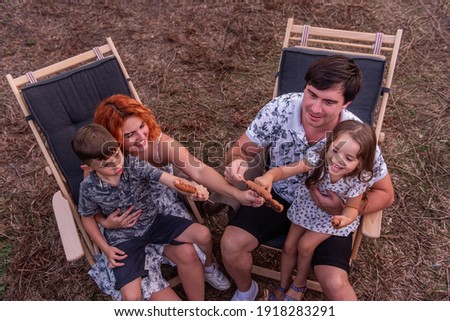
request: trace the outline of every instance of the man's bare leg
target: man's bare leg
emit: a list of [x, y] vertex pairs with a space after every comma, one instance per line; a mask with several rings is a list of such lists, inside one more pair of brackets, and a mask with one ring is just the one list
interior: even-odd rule
[[324, 265], [315, 265], [314, 268], [314, 272], [322, 288], [324, 294], [328, 300], [341, 301], [356, 301], [357, 297], [355, 292], [349, 281], [348, 275], [346, 271], [340, 268], [332, 266]]
[[228, 273], [235, 283], [240, 292], [245, 292], [249, 291], [252, 285], [251, 270], [253, 263], [253, 256], [252, 252], [258, 245], [258, 241], [253, 235], [238, 227], [232, 226], [227, 226], [221, 240], [221, 251], [223, 263]]

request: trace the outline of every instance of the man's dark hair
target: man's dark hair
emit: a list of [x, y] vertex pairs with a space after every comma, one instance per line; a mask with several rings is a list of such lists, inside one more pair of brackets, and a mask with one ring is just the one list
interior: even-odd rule
[[333, 55], [320, 58], [311, 64], [305, 76], [305, 83], [314, 87], [319, 90], [324, 90], [332, 88], [341, 88], [344, 98], [344, 103], [354, 100], [361, 87], [362, 79], [362, 73], [351, 58], [339, 55]]

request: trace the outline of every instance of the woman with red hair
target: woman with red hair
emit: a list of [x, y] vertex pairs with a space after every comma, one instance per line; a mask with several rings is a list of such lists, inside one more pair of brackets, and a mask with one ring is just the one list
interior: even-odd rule
[[[205, 186], [197, 185], [198, 192], [195, 200], [206, 200], [209, 195], [208, 189], [236, 199], [243, 205], [254, 206], [261, 206], [261, 199], [253, 192], [240, 190], [227, 183], [222, 175], [195, 157], [180, 143], [162, 132], [151, 110], [134, 99], [125, 95], [113, 95], [100, 103], [94, 116], [94, 122], [107, 128], [120, 144], [124, 152], [145, 160], [155, 166], [172, 173], [174, 166], [194, 181]], [[204, 300], [204, 279], [218, 290], [228, 290], [230, 282], [214, 271], [203, 271], [203, 267], [194, 248], [190, 243], [181, 245], [165, 245], [161, 250], [161, 246], [150, 246], [157, 251], [161, 251], [164, 256], [176, 264], [179, 276], [188, 300]], [[151, 185], [153, 195], [155, 195], [155, 203], [163, 213], [190, 218], [190, 214], [176, 192], [160, 184]], [[98, 214], [98, 220], [101, 225], [108, 228], [132, 227], [141, 213], [130, 208], [121, 215], [110, 215], [107, 220]]]

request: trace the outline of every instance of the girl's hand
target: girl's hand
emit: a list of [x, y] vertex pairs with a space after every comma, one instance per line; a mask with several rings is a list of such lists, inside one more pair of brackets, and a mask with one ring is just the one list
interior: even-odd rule
[[121, 214], [120, 215], [121, 210], [120, 208], [115, 210], [113, 213], [106, 217], [101, 214], [96, 214], [96, 219], [99, 224], [105, 228], [109, 229], [128, 228], [134, 226], [141, 215], [142, 214], [142, 210], [133, 211], [135, 206], [131, 206], [131, 207]]
[[332, 191], [327, 191], [329, 195], [324, 195], [318, 190], [316, 186], [312, 185], [310, 188], [310, 192], [313, 199], [317, 206], [323, 210], [333, 215], [341, 215], [344, 205], [342, 201], [336, 193]]
[[336, 215], [331, 218], [331, 221], [334, 228], [339, 229], [340, 229], [354, 222], [354, 219], [351, 218], [344, 215]]
[[272, 188], [272, 182], [273, 182], [271, 178], [270, 178], [265, 175], [257, 177], [256, 177], [254, 181], [257, 184], [261, 186], [265, 189], [270, 193]]
[[124, 251], [112, 246], [109, 246], [107, 250], [104, 254], [105, 254], [107, 258], [109, 263], [108, 267], [113, 268], [122, 266], [126, 265], [122, 262], [117, 262], [126, 258], [127, 256]]

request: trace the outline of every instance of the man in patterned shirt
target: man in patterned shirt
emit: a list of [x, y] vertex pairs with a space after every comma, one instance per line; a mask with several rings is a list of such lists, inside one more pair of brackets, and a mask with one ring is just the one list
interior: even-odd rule
[[[300, 160], [305, 156], [308, 149], [319, 149], [324, 146], [326, 133], [330, 131], [341, 121], [359, 118], [345, 109], [358, 93], [362, 80], [361, 72], [351, 59], [341, 56], [330, 56], [316, 60], [309, 68], [305, 76], [306, 84], [303, 93], [291, 93], [279, 96], [262, 108], [247, 130], [234, 144], [227, 153], [227, 166], [224, 177], [232, 184], [236, 184], [242, 180], [251, 163], [265, 151], [269, 151], [269, 167], [282, 166]], [[277, 213], [268, 207], [241, 207], [230, 220], [221, 239], [221, 249], [223, 262], [229, 274], [238, 286], [232, 300], [254, 300], [258, 293], [258, 284], [250, 277], [253, 260], [252, 252], [262, 243], [288, 232], [291, 223], [286, 216], [287, 209], [293, 200], [294, 192], [299, 184], [303, 184], [304, 174], [274, 183], [272, 191], [273, 197], [284, 205], [284, 212]], [[331, 300], [357, 300], [356, 295], [349, 281], [348, 276], [352, 241], [351, 236], [345, 237], [334, 236], [325, 241], [316, 249], [312, 263], [313, 269], [326, 297]], [[391, 179], [381, 155], [378, 151], [374, 167], [374, 179], [366, 200], [359, 210], [360, 215], [375, 212], [391, 205], [393, 201], [393, 189]], [[343, 208], [343, 204], [336, 194], [322, 195], [315, 187], [309, 190], [318, 206], [332, 215], [340, 214]], [[283, 289], [275, 291], [276, 299], [283, 299]]]

